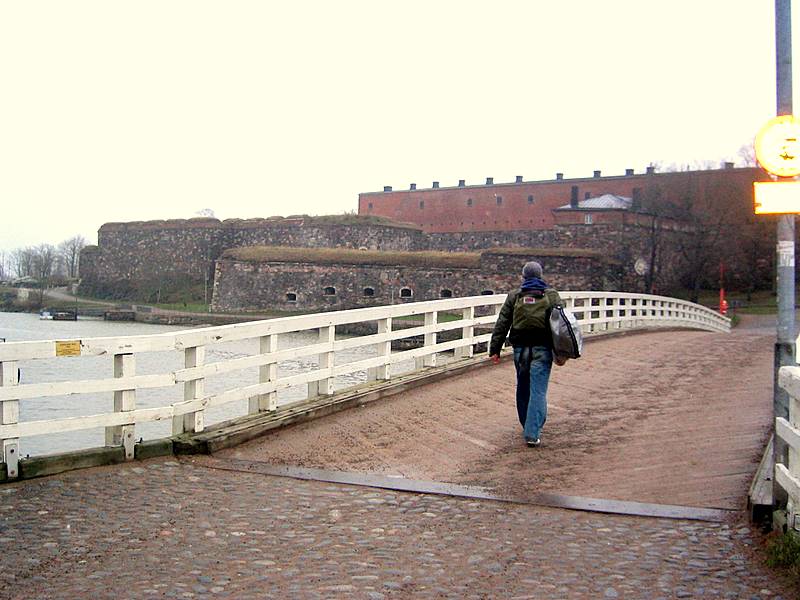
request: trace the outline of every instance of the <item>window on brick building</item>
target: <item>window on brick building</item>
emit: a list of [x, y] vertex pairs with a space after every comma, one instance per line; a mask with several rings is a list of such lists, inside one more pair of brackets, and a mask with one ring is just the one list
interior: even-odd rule
[[473, 204], [473, 200], [474, 199], [470, 198], [468, 199], [467, 200], [467, 206], [471, 207]]
[[498, 205], [502, 205], [503, 201], [502, 197], [501, 196], [497, 196], [496, 199], [496, 204]]
[[440, 297], [443, 298], [452, 298], [453, 294], [452, 290], [446, 289], [442, 289], [440, 292]]
[[324, 288], [323, 293], [324, 296], [334, 296], [336, 295], [336, 291], [335, 287], [329, 286]]
[[585, 215], [584, 216], [584, 224], [589, 225], [593, 224], [593, 215], [591, 214], [587, 214]]
[[373, 203], [369, 202], [371, 203], [368, 203], [368, 210], [372, 210], [373, 208]]
[[296, 293], [292, 293], [290, 292], [286, 294], [286, 301], [292, 303], [297, 302], [297, 297]]
[[365, 287], [363, 290], [363, 296], [368, 297], [372, 297], [376, 294], [374, 288], [370, 287]]
[[529, 195], [527, 199], [527, 203], [530, 205], [532, 205], [534, 203], [534, 199], [533, 195]]
[[419, 201], [419, 207], [420, 209], [424, 209], [424, 205], [425, 205], [424, 201]]
[[413, 292], [411, 288], [405, 287], [400, 289], [400, 297], [403, 298], [410, 298], [413, 296]]
[[482, 292], [481, 290], [481, 295], [494, 295], [494, 294], [493, 290], [483, 290]]

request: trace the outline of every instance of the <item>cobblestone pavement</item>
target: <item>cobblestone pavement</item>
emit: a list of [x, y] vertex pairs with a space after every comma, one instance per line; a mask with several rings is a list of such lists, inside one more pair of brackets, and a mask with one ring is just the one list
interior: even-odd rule
[[402, 493], [208, 469], [192, 462], [161, 459], [121, 466], [87, 470], [0, 487], [0, 598], [360, 598], [371, 600], [402, 598], [592, 598], [792, 598], [797, 597], [760, 562], [760, 535], [739, 521], [726, 524], [603, 515], [496, 502]]

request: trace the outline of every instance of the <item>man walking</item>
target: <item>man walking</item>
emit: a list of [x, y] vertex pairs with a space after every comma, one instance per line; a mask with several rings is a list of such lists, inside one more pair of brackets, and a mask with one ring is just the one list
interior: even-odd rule
[[494, 364], [499, 363], [499, 355], [507, 335], [513, 348], [517, 379], [516, 400], [519, 421], [523, 427], [525, 440], [529, 447], [540, 446], [540, 432], [546, 420], [547, 409], [546, 394], [553, 360], [552, 341], [548, 320], [550, 307], [562, 302], [557, 290], [549, 287], [542, 278], [542, 267], [538, 262], [532, 261], [525, 264], [522, 271], [523, 282], [520, 288], [509, 293], [499, 313], [490, 342], [489, 353]]

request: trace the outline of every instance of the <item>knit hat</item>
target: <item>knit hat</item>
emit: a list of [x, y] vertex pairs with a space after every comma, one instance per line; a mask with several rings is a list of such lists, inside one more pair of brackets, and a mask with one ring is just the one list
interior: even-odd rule
[[532, 277], [541, 278], [542, 274], [542, 267], [539, 262], [531, 261], [525, 264], [522, 271], [523, 278], [530, 278]]

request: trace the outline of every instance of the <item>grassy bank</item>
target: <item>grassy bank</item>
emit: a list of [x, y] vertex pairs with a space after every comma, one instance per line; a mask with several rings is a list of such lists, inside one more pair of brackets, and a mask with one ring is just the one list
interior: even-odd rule
[[[775, 295], [770, 291], [759, 291], [751, 294], [749, 298], [747, 294], [743, 292], [726, 292], [726, 297], [729, 307], [729, 312], [744, 314], [760, 315], [765, 314], [777, 314], [777, 300]], [[719, 304], [719, 291], [705, 291], [700, 294], [699, 304], [717, 309]]]

